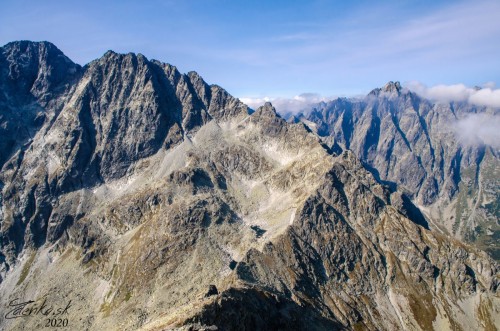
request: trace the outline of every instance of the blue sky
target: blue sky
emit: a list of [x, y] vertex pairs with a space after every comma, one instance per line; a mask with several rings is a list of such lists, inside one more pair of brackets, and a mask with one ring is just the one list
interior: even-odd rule
[[324, 96], [362, 95], [392, 79], [407, 82], [419, 82], [429, 86], [440, 84], [463, 84], [469, 86], [500, 82], [500, 1], [324, 1], [228, 1], [224, 0], [176, 1], [44, 1], [2, 0], [0, 15], [0, 44], [19, 39], [51, 41], [77, 63], [83, 64], [101, 56], [109, 49], [119, 52], [140, 52], [146, 56], [176, 65], [181, 72], [197, 71], [210, 83], [217, 83], [239, 98], [291, 97], [304, 93], [315, 93]]

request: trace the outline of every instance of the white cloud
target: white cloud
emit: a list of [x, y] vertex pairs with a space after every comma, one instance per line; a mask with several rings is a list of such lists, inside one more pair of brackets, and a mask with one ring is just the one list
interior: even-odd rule
[[455, 126], [455, 131], [462, 144], [469, 145], [473, 145], [484, 144], [492, 146], [496, 148], [500, 148], [500, 116], [491, 114], [481, 113], [483, 114], [471, 114], [457, 122]]
[[240, 98], [240, 100], [246, 104], [251, 108], [256, 109], [261, 106], [266, 102], [271, 102], [275, 108], [278, 112], [284, 114], [289, 113], [296, 114], [309, 109], [309, 106], [321, 102], [326, 102], [335, 98], [331, 97], [324, 97], [318, 94], [314, 93], [302, 93], [302, 94], [295, 96], [292, 98], [284, 98], [278, 97], [274, 98], [270, 97], [256, 98]]
[[469, 102], [473, 104], [490, 107], [496, 108], [500, 108], [500, 89], [493, 90], [490, 88], [485, 88], [480, 90], [476, 91], [469, 97]]
[[265, 104], [264, 103], [268, 102], [272, 102], [273, 98], [267, 97], [257, 98], [247, 97], [243, 97], [238, 99], [240, 99], [240, 100], [251, 108], [254, 109], [256, 109], [261, 106]]
[[468, 87], [463, 84], [447, 85], [437, 85], [432, 87], [428, 87], [421, 83], [417, 82], [410, 82], [406, 84], [409, 89], [422, 96], [433, 101], [441, 102], [466, 101], [473, 105], [480, 106], [484, 106], [494, 108], [500, 108], [500, 89], [494, 89], [494, 85], [490, 82], [483, 85], [485, 87], [481, 89]]
[[492, 81], [484, 83], [482, 87], [486, 88], [495, 89], [496, 85], [496, 83]]

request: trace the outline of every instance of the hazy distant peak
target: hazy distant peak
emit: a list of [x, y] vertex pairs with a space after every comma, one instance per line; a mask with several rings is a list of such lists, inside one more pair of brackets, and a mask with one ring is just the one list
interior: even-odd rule
[[383, 92], [397, 92], [399, 93], [402, 89], [401, 85], [399, 81], [393, 82], [394, 81], [389, 81], [382, 89]]
[[381, 92], [384, 95], [395, 95], [399, 96], [403, 90], [403, 89], [399, 81], [394, 82], [392, 81], [387, 82], [382, 88], [377, 88], [373, 90], [369, 93], [369, 95], [374, 96], [380, 96]]

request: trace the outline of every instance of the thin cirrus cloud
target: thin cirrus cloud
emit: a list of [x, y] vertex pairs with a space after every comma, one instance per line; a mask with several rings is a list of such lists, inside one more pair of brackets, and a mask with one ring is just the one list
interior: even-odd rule
[[[269, 74], [260, 81], [283, 87], [296, 92], [289, 94], [294, 95], [305, 89], [326, 95], [333, 94], [345, 94], [349, 90], [358, 89], [355, 93], [367, 92], [374, 87], [379, 86], [390, 80], [408, 81], [417, 80], [433, 84], [445, 83], [449, 84], [457, 80], [472, 86], [478, 82], [498, 79], [500, 72], [496, 65], [500, 47], [496, 40], [500, 32], [500, 21], [496, 17], [500, 9], [500, 3], [491, 1], [451, 3], [434, 12], [400, 13], [398, 9], [384, 7], [347, 13], [345, 18], [316, 27], [312, 31], [286, 34], [259, 43], [247, 51], [264, 60], [255, 63], [262, 65]], [[278, 68], [286, 71], [278, 75], [271, 75]], [[277, 83], [273, 80], [273, 76], [281, 80]], [[256, 66], [255, 71], [258, 75], [260, 68]], [[392, 19], [382, 19], [385, 15]], [[267, 52], [260, 52], [263, 47]], [[269, 94], [274, 91], [263, 91]], [[307, 84], [301, 88], [300, 84]]]
[[[252, 45], [239, 51], [253, 55], [242, 57], [233, 51], [224, 51], [227, 62], [239, 62], [243, 66], [252, 66], [252, 76], [258, 77], [259, 87], [244, 93], [237, 89], [238, 94], [280, 95], [271, 89], [276, 85], [285, 93], [281, 97], [291, 97], [304, 89], [325, 95], [348, 95], [365, 93], [391, 80], [409, 81], [416, 80], [430, 84], [452, 84], [458, 82], [473, 85], [483, 81], [498, 80], [500, 74], [495, 54], [500, 54], [500, 44], [496, 41], [500, 32], [500, 20], [496, 19], [500, 11], [500, 1], [462, 1], [448, 4], [435, 11], [414, 13], [410, 12], [401, 12], [392, 7], [371, 8], [346, 14], [344, 18], [331, 21], [306, 29], [274, 35], [271, 31], [269, 38], [250, 39]], [[486, 96], [486, 90], [471, 99], [478, 104], [484, 99], [493, 99], [494, 95]], [[384, 20], [385, 15], [393, 18]], [[488, 100], [484, 105], [491, 105]], [[260, 78], [261, 72], [266, 73]]]
[[328, 1], [293, 2], [256, 0], [251, 2], [173, 1], [158, 0], [141, 3], [129, 0], [111, 3], [90, 0], [84, 3], [27, 0], [23, 1], [5, 0], [0, 11], [0, 44], [21, 39], [52, 41], [77, 63], [84, 64], [101, 56], [108, 48], [120, 52], [135, 51], [177, 66], [183, 72], [195, 70], [209, 82], [217, 83], [236, 96], [277, 96], [288, 99], [304, 91], [311, 91], [324, 95], [348, 95], [363, 94], [388, 81], [420, 81], [430, 85], [460, 82], [470, 85], [485, 81], [500, 81], [500, 68], [498, 64], [500, 25], [500, 4], [499, 0], [418, 1]]

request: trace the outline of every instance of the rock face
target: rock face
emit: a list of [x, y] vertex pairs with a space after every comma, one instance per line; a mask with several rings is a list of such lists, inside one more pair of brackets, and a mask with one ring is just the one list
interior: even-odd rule
[[332, 142], [338, 149], [350, 149], [356, 154], [378, 179], [403, 191], [424, 211], [434, 228], [476, 245], [490, 254], [499, 261], [500, 211], [498, 207], [500, 199], [500, 157], [498, 146], [490, 146], [478, 140], [472, 143], [461, 140], [457, 132], [457, 123], [471, 115], [484, 114], [500, 116], [499, 110], [472, 106], [465, 103], [433, 103], [402, 87], [399, 83], [390, 82], [382, 88], [375, 89], [363, 99], [359, 100], [341, 98], [314, 106], [310, 112], [296, 116], [305, 122], [321, 136], [333, 138]]
[[50, 43], [35, 43], [24, 41], [5, 45], [0, 54], [0, 77], [2, 92], [0, 96], [0, 134], [2, 138], [0, 142], [0, 167], [15, 153], [23, 150], [23, 145], [28, 144], [45, 121], [49, 121], [61, 110], [62, 104], [56, 100], [66, 93], [68, 88], [81, 76], [81, 68], [70, 60], [58, 49]]
[[[12, 142], [2, 146], [0, 237], [0, 304], [4, 313], [0, 318], [1, 330], [30, 330], [44, 327], [47, 319], [35, 314], [22, 318], [9, 318], [14, 303], [34, 300], [28, 304], [68, 308], [63, 316], [74, 330], [136, 330], [195, 329], [244, 330], [309, 329], [313, 330], [476, 329], [493, 330], [500, 325], [499, 265], [484, 252], [431, 229], [417, 209], [406, 196], [379, 183], [351, 151], [338, 152], [302, 123], [291, 124], [282, 119], [269, 103], [250, 114], [247, 107], [218, 86], [208, 85], [195, 73], [180, 74], [175, 67], [134, 54], [121, 55], [111, 52], [81, 68], [70, 61], [50, 43], [15, 42], [1, 48], [2, 96], [2, 134]], [[19, 113], [44, 113], [35, 124]], [[14, 135], [14, 128], [26, 128], [30, 136]], [[25, 89], [10, 88], [16, 84]]]

